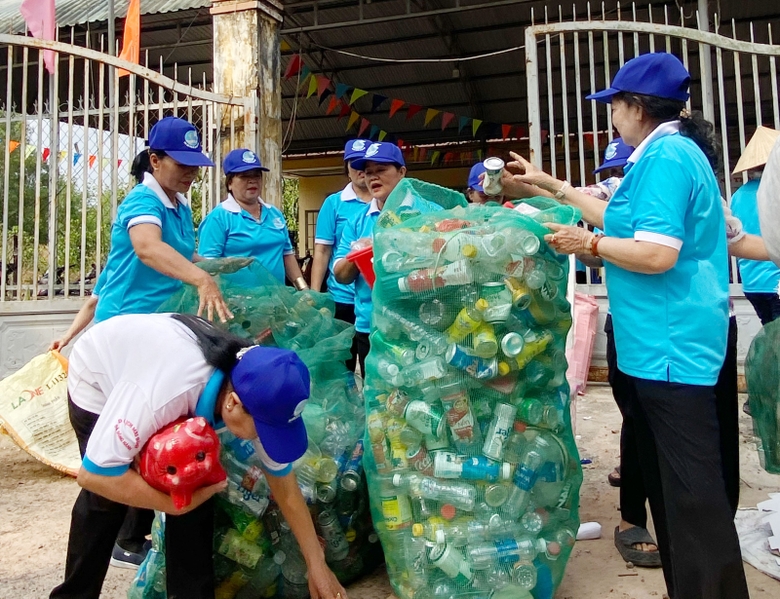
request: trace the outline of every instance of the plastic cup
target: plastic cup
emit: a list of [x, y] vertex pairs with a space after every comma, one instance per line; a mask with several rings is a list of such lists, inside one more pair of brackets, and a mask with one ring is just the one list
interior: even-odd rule
[[373, 247], [369, 245], [369, 247], [357, 250], [354, 250], [347, 254], [346, 259], [356, 265], [359, 271], [363, 276], [370, 288], [373, 288], [375, 281], [375, 274], [373, 266]]

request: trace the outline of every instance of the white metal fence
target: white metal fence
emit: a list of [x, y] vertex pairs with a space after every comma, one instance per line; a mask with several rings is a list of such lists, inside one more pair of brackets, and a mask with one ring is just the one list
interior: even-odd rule
[[[585, 185], [598, 180], [591, 173], [600, 163], [604, 149], [614, 135], [610, 111], [602, 104], [585, 100], [585, 96], [608, 86], [613, 75], [627, 60], [645, 52], [664, 51], [676, 54], [692, 74], [691, 97], [687, 107], [702, 112], [717, 128], [722, 146], [723, 171], [719, 174], [723, 195], [729, 200], [734, 189], [746, 181], [745, 175], [732, 179], [730, 172], [753, 132], [761, 125], [780, 129], [777, 68], [780, 46], [774, 45], [771, 24], [760, 30], [752, 24], [721, 23], [715, 18], [716, 32], [698, 30], [697, 15], [686, 19], [683, 12], [670, 14], [666, 7], [655, 10], [650, 6], [639, 8], [634, 3], [622, 10], [619, 4], [608, 13], [603, 3], [598, 15], [592, 15], [590, 6], [585, 20], [551, 22], [545, 9], [544, 21], [526, 29], [526, 72], [528, 91], [528, 111], [531, 161], [550, 170], [554, 176]], [[588, 268], [586, 292], [604, 296], [603, 272]], [[732, 295], [741, 295], [735, 261], [732, 265]], [[750, 40], [736, 39], [744, 33]], [[759, 36], [769, 43], [756, 43]], [[616, 15], [615, 20], [607, 20], [608, 15]]]
[[[218, 168], [203, 170], [201, 178], [191, 188], [190, 197], [196, 218], [205, 214], [220, 200], [221, 160], [223, 150], [232, 148], [242, 127], [246, 144], [257, 148], [257, 97], [233, 98], [207, 91], [205, 82], [196, 82], [186, 73], [187, 83], [176, 81], [183, 75], [177, 72], [173, 80], [145, 66], [136, 65], [96, 51], [64, 43], [0, 34], [0, 90], [6, 91], [0, 103], [0, 175], [2, 183], [2, 220], [0, 232], [0, 302], [88, 295], [107, 255], [111, 225], [117, 206], [134, 182], [129, 169], [136, 154], [144, 147], [150, 128], [162, 117], [174, 115], [191, 121], [202, 133], [204, 151], [210, 154]], [[54, 50], [57, 67], [53, 76], [44, 71], [43, 51]], [[120, 78], [119, 67], [130, 73]]]

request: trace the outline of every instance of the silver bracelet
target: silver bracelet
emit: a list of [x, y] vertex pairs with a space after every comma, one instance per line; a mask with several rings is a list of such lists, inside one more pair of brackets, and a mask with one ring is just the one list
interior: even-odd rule
[[563, 200], [566, 194], [566, 190], [570, 187], [570, 183], [568, 181], [564, 181], [564, 182], [561, 187], [558, 191], [554, 193], [554, 198], [558, 200]]

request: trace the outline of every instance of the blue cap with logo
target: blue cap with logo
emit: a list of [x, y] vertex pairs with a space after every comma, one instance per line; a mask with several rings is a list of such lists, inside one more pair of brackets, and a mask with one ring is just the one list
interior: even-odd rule
[[372, 142], [370, 140], [360, 139], [354, 139], [347, 142], [344, 149], [344, 161], [351, 161], [363, 157], [366, 150]]
[[151, 150], [163, 151], [179, 164], [187, 166], [200, 166], [213, 167], [214, 163], [203, 153], [199, 135], [195, 126], [186, 120], [174, 117], [165, 117], [159, 121], [152, 127], [149, 137], [149, 146]]
[[365, 166], [367, 162], [390, 163], [400, 166], [405, 166], [405, 162], [401, 150], [395, 144], [387, 142], [373, 142], [366, 148], [364, 157], [358, 158], [351, 161], [351, 166], [357, 170], [365, 170]]
[[682, 63], [676, 56], [666, 53], [649, 53], [634, 58], [625, 63], [616, 74], [609, 88], [586, 97], [589, 100], [594, 100], [610, 103], [614, 95], [623, 92], [632, 93], [682, 101], [686, 101], [691, 96], [688, 92], [691, 76]]
[[473, 190], [479, 192], [483, 192], [483, 188], [480, 181], [480, 175], [486, 172], [486, 168], [485, 168], [483, 163], [481, 162], [474, 164], [469, 174], [468, 181], [468, 187]]
[[269, 169], [263, 166], [257, 154], [247, 149], [234, 149], [226, 155], [223, 161], [223, 170], [225, 174], [233, 174], [256, 170], [269, 172]]
[[301, 415], [310, 393], [310, 377], [308, 369], [295, 352], [279, 348], [254, 346], [242, 352], [230, 375], [231, 382], [245, 409], [253, 418], [258, 435], [266, 452], [271, 459], [280, 463], [293, 462], [304, 454], [308, 445], [306, 429]]
[[628, 159], [635, 149], [623, 142], [622, 138], [616, 138], [609, 143], [604, 153], [604, 162], [598, 168], [593, 171], [595, 174], [611, 168], [620, 168], [626, 165]]

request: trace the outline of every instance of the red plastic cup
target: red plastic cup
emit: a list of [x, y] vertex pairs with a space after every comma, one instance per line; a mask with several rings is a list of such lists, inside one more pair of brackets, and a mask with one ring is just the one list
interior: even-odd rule
[[370, 288], [373, 288], [375, 281], [375, 275], [373, 265], [373, 247], [370, 246], [362, 249], [354, 250], [347, 254], [346, 259], [355, 264]]

